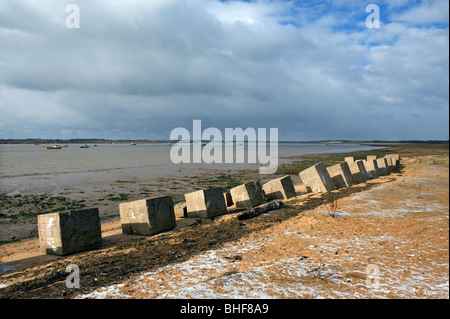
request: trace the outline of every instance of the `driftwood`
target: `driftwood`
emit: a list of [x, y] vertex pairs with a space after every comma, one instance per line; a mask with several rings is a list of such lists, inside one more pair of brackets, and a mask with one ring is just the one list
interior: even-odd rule
[[248, 219], [253, 218], [262, 214], [268, 213], [270, 211], [278, 209], [284, 206], [282, 201], [280, 200], [275, 200], [263, 206], [261, 206], [252, 208], [242, 213], [237, 216], [238, 220], [244, 220]]

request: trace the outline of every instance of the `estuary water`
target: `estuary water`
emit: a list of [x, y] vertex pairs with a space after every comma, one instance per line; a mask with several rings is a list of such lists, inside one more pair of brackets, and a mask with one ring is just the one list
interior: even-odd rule
[[[245, 149], [245, 158], [238, 161], [234, 156], [235, 162], [226, 164], [208, 164], [204, 163], [196, 164], [187, 163], [175, 164], [171, 160], [170, 151], [177, 144], [151, 143], [139, 143], [135, 145], [119, 143], [115, 144], [108, 144], [88, 145], [88, 148], [81, 148], [79, 144], [69, 144], [59, 149], [51, 150], [45, 149], [45, 145], [20, 144], [6, 145], [0, 145], [0, 193], [5, 194], [13, 192], [21, 192], [26, 189], [33, 189], [36, 194], [36, 188], [42, 187], [47, 188], [51, 185], [66, 184], [108, 180], [140, 176], [160, 178], [171, 177], [175, 174], [186, 176], [199, 169], [203, 170], [214, 169], [235, 170], [253, 168], [257, 168], [258, 164], [248, 163], [247, 156], [248, 145], [244, 145]], [[294, 143], [279, 143], [277, 151], [280, 164], [288, 162], [285, 157], [308, 154], [338, 153], [369, 150], [379, 148], [371, 146], [352, 144], [316, 144]], [[273, 155], [267, 145], [266, 154]], [[191, 158], [194, 151], [191, 145]]]

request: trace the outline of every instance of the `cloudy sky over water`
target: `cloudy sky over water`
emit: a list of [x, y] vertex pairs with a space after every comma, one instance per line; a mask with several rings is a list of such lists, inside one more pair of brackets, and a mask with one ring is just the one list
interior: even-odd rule
[[[279, 140], [368, 139], [398, 140], [403, 139], [449, 139], [449, 0], [416, 0], [366, 1], [362, 0], [308, 1], [257, 0], [253, 1], [184, 0], [1, 0], [0, 5], [0, 138], [66, 138], [167, 139], [174, 128], [184, 127], [191, 131], [193, 119], [202, 119], [202, 127], [231, 128], [278, 128]], [[66, 18], [71, 14], [65, 11], [68, 4], [76, 4], [80, 11], [80, 28], [66, 28]], [[380, 16], [380, 28], [368, 28], [366, 6], [376, 3]]]

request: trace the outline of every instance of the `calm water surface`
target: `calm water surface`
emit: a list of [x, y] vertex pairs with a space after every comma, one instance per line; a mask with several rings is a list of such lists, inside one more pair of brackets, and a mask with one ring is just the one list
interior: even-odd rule
[[[122, 169], [174, 165], [170, 158], [170, 150], [172, 146], [167, 144], [139, 144], [135, 145], [125, 144], [98, 144], [95, 148], [92, 144], [87, 148], [80, 148], [80, 144], [71, 144], [59, 150], [45, 150], [43, 145], [0, 145], [0, 177], [26, 176], [69, 173], [95, 172]], [[377, 148], [371, 146], [348, 144], [324, 144], [280, 143], [277, 148], [279, 157], [298, 155], [320, 153], [336, 153], [369, 150]]]

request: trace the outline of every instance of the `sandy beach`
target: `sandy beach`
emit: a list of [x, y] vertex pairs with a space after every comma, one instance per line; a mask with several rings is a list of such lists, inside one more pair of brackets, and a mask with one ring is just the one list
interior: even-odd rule
[[[448, 216], [448, 145], [434, 148], [404, 148], [401, 171], [327, 194], [307, 194], [297, 185], [297, 196], [285, 201], [284, 208], [244, 221], [239, 221], [234, 212], [209, 220], [178, 218], [176, 230], [149, 237], [123, 235], [116, 215], [102, 222], [103, 249], [61, 257], [46, 255], [40, 252], [37, 238], [7, 243], [0, 246], [1, 265], [0, 296], [4, 298], [287, 298], [448, 298]], [[103, 212], [114, 210], [122, 199], [104, 200], [109, 194], [126, 194], [128, 198], [151, 194], [151, 187], [158, 187], [158, 193], [164, 188], [168, 194], [219, 184], [227, 186], [257, 177], [250, 171], [225, 175], [222, 170], [204, 175], [192, 173], [191, 177], [177, 182], [158, 180], [159, 185], [145, 185], [132, 181], [111, 183], [113, 191], [105, 189], [85, 205], [90, 205], [103, 198]], [[65, 267], [72, 262], [81, 268], [81, 289], [68, 289], [65, 285]], [[283, 173], [309, 163], [304, 157], [279, 170]], [[367, 283], [369, 265], [377, 270], [376, 287]], [[9, 224], [12, 235], [25, 228], [26, 224]], [[325, 155], [321, 155], [323, 160], [335, 160], [340, 154], [327, 159]], [[72, 204], [81, 204], [74, 198]], [[309, 160], [314, 161], [318, 158], [310, 156]]]

